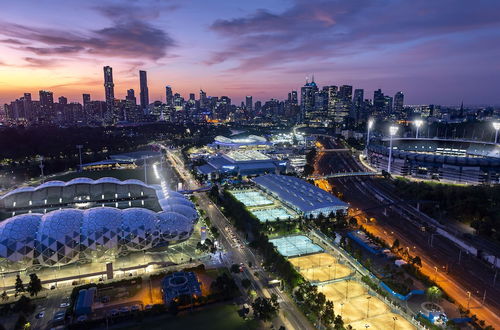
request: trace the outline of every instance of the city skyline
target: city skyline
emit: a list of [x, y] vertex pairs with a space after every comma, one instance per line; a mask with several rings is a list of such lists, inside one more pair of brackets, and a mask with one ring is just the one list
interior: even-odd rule
[[479, 11], [476, 4], [463, 1], [417, 2], [314, 1], [238, 2], [225, 3], [221, 1], [184, 3], [175, 1], [161, 2], [97, 2], [53, 1], [42, 8], [27, 0], [20, 4], [4, 3], [0, 34], [0, 104], [6, 103], [28, 92], [35, 94], [40, 90], [49, 90], [67, 97], [69, 101], [80, 101], [82, 93], [91, 94], [92, 99], [105, 100], [101, 67], [108, 65], [114, 68], [115, 93], [117, 98], [124, 98], [129, 88], [139, 92], [138, 70], [148, 71], [149, 97], [151, 101], [163, 99], [166, 85], [185, 96], [203, 89], [210, 95], [227, 95], [237, 102], [245, 101], [245, 95], [252, 95], [254, 100], [285, 99], [289, 90], [298, 90], [308, 76], [314, 73], [318, 86], [346, 84], [365, 89], [367, 95], [380, 88], [392, 95], [401, 90], [405, 92], [406, 104], [469, 104], [500, 104], [500, 97], [495, 88], [500, 82], [497, 72], [500, 46], [496, 41], [500, 35], [499, 4], [492, 1], [483, 1], [490, 11]]

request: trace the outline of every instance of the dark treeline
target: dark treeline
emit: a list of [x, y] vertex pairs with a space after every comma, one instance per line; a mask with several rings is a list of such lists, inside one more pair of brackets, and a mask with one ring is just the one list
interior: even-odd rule
[[489, 236], [500, 241], [500, 186], [459, 186], [435, 183], [415, 182], [411, 182], [407, 180], [399, 179], [394, 181], [397, 191], [403, 198], [415, 200], [422, 200], [421, 210], [433, 217], [441, 220], [452, 219], [468, 223], [482, 235]]
[[218, 134], [227, 134], [228, 129], [222, 126], [212, 126], [188, 124], [157, 123], [142, 126], [128, 127], [100, 127], [62, 128], [56, 127], [4, 128], [0, 129], [0, 174], [3, 178], [0, 185], [7, 186], [27, 180], [40, 174], [38, 156], [44, 156], [44, 174], [51, 174], [75, 168], [78, 163], [78, 152], [77, 145], [82, 145], [82, 157], [84, 163], [102, 160], [106, 159], [108, 155], [146, 148], [147, 144], [154, 141], [164, 141], [175, 146], [181, 146], [187, 143], [195, 144], [208, 143]]

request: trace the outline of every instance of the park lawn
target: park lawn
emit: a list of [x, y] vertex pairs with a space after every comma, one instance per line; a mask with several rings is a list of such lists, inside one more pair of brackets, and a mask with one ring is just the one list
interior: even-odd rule
[[237, 314], [238, 306], [225, 304], [227, 305], [221, 305], [211, 306], [199, 311], [195, 311], [187, 314], [183, 313], [176, 316], [166, 315], [162, 317], [149, 320], [145, 319], [141, 324], [120, 328], [126, 330], [139, 330], [146, 329], [150, 330], [171, 329], [192, 329], [215, 330], [225, 329], [248, 330], [259, 329], [260, 323], [255, 320], [245, 320]]

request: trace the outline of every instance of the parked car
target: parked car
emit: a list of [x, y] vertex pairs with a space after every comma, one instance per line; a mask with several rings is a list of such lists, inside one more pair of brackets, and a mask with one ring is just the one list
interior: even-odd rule
[[42, 311], [38, 313], [35, 317], [36, 319], [40, 319], [44, 317], [45, 313], [45, 311]]

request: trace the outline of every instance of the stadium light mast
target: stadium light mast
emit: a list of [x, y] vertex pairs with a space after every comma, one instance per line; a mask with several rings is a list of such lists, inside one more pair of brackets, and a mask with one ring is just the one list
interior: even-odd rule
[[80, 167], [80, 171], [82, 171], [82, 157], [81, 150], [83, 147], [83, 145], [76, 145], [76, 147], [79, 151], [79, 157]]
[[392, 150], [393, 136], [397, 133], [398, 127], [396, 126], [390, 126], [389, 130], [390, 136], [390, 142], [389, 155], [389, 159], [388, 164], [387, 171], [390, 175], [391, 171], [391, 166], [392, 154]]
[[372, 128], [374, 123], [374, 119], [369, 119], [367, 125], [367, 138], [365, 150], [365, 155], [367, 156], [368, 154], [368, 150], [367, 152], [369, 142], [370, 140], [370, 134], [371, 128]]
[[419, 129], [423, 124], [423, 120], [419, 119], [418, 119], [414, 121], [414, 124], [416, 128], [416, 139], [418, 139]]
[[498, 142], [498, 135], [500, 128], [500, 122], [494, 122], [492, 123], [494, 130], [495, 128], [495, 144], [499, 143]]

